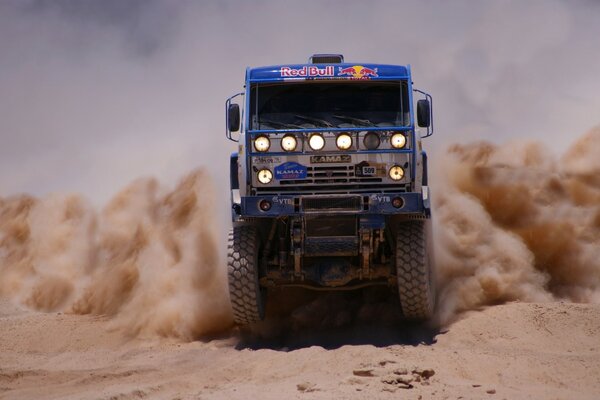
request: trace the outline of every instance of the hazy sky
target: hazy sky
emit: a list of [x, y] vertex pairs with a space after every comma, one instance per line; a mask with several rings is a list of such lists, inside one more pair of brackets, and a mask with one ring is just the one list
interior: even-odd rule
[[168, 185], [194, 167], [207, 166], [216, 177], [224, 201], [228, 201], [228, 154], [236, 148], [224, 138], [224, 99], [242, 88], [246, 66], [304, 62], [314, 52], [343, 52], [347, 61], [412, 64], [415, 84], [434, 95], [436, 133], [427, 143], [431, 149], [441, 149], [449, 143], [482, 140], [501, 142], [515, 137], [546, 141], [557, 152], [600, 121], [600, 1], [368, 1], [294, 1], [57, 0], [53, 1], [1, 0], [0, 11], [0, 198], [22, 191], [41, 196], [50, 192], [77, 191], [101, 204], [132, 179], [142, 176], [155, 176]]

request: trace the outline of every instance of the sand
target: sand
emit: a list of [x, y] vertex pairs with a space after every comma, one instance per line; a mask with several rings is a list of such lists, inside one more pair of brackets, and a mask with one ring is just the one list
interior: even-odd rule
[[[315, 333], [307, 344], [294, 347], [275, 347], [268, 342], [254, 343], [234, 334], [210, 340], [186, 342], [174, 339], [143, 338], [127, 339], [121, 331], [111, 330], [111, 322], [107, 317], [29, 311], [4, 300], [0, 303], [0, 399], [250, 399], [408, 398], [471, 399], [595, 399], [600, 398], [600, 305], [564, 303], [510, 303], [467, 313], [461, 319], [442, 331], [409, 326], [394, 326], [398, 334], [390, 339], [388, 327], [371, 326], [363, 344], [350, 344], [361, 340], [361, 333], [356, 331], [336, 332], [337, 343], [332, 343], [324, 333]], [[388, 333], [385, 342], [376, 340], [378, 328]]]

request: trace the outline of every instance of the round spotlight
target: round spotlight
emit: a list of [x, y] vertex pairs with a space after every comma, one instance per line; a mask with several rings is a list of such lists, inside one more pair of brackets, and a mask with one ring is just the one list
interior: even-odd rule
[[343, 134], [338, 135], [336, 139], [336, 143], [337, 147], [341, 150], [345, 150], [349, 149], [352, 145], [352, 140], [351, 136], [345, 133], [341, 133]]
[[402, 197], [394, 197], [392, 200], [392, 206], [395, 208], [399, 208], [403, 207], [404, 203], [404, 199], [403, 201]]
[[381, 140], [378, 134], [374, 132], [370, 132], [365, 135], [365, 136], [363, 140], [363, 143], [365, 147], [369, 150], [373, 150], [377, 149], [380, 145]]
[[322, 135], [320, 134], [312, 134], [309, 139], [309, 146], [314, 150], [320, 150], [324, 147], [325, 143], [325, 141]]
[[281, 146], [283, 150], [288, 151], [290, 152], [295, 150], [297, 146], [297, 140], [295, 136], [293, 135], [286, 135], [282, 138], [281, 142]]
[[270, 141], [268, 137], [264, 136], [259, 136], [255, 139], [254, 144], [254, 148], [259, 152], [266, 152], [270, 147]]
[[393, 180], [397, 181], [401, 180], [404, 176], [404, 169], [401, 167], [397, 165], [394, 166], [389, 169], [389, 177]]
[[263, 169], [259, 171], [258, 171], [257, 175], [259, 182], [263, 184], [267, 184], [271, 182], [273, 178], [273, 175], [271, 171], [267, 169]]
[[392, 147], [399, 149], [403, 148], [406, 144], [406, 137], [404, 134], [400, 133], [396, 133], [392, 135], [390, 140], [391, 142]]
[[270, 201], [264, 199], [259, 202], [259, 206], [260, 210], [264, 211], [268, 211], [270, 210], [272, 205]]

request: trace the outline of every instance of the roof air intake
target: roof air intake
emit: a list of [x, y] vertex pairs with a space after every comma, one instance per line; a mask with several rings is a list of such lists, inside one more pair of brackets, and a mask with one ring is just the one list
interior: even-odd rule
[[333, 64], [342, 63], [344, 62], [344, 58], [342, 54], [315, 54], [310, 57], [309, 62], [313, 64]]

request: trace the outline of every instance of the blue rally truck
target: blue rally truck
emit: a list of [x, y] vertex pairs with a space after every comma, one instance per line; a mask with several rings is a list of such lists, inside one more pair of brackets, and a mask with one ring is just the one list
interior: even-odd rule
[[410, 66], [345, 63], [342, 55], [322, 54], [312, 56], [307, 64], [281, 65], [246, 69], [245, 90], [226, 100], [226, 136], [238, 144], [238, 151], [230, 156], [230, 172], [233, 227], [228, 237], [228, 276], [230, 297], [235, 321], [242, 326], [264, 318], [265, 298], [268, 288], [299, 287], [316, 290], [353, 290], [381, 284], [397, 290], [403, 315], [408, 319], [425, 320], [432, 316], [435, 300], [434, 276], [431, 241], [430, 198], [427, 179], [427, 155], [422, 149], [421, 139], [433, 133], [431, 96], [413, 87]]

